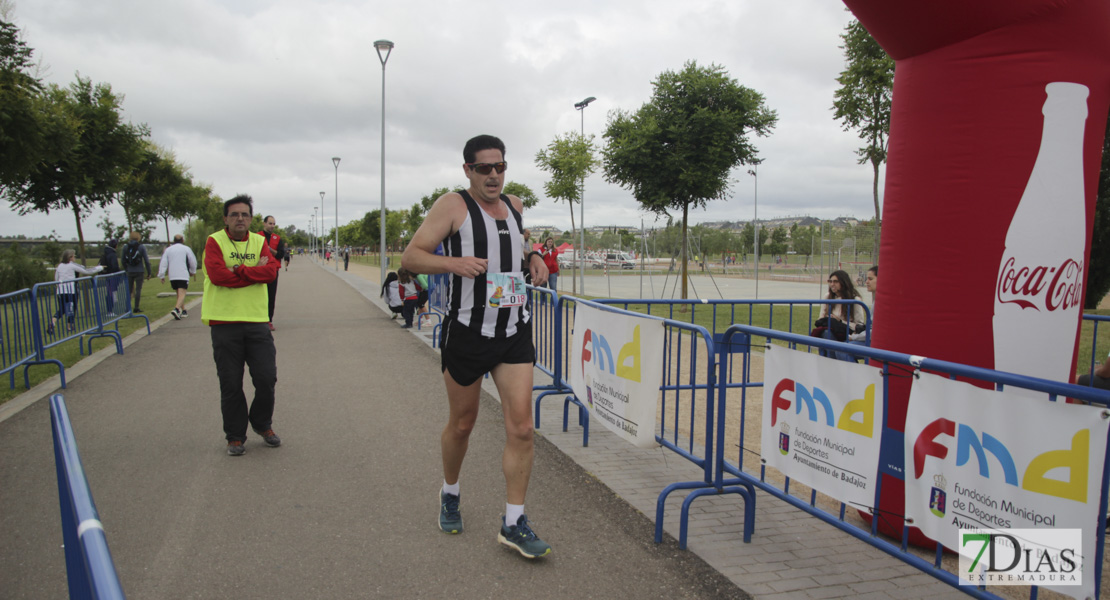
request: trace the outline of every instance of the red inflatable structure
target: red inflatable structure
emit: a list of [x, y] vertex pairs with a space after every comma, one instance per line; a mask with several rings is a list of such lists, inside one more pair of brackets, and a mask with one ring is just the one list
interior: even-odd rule
[[[896, 62], [880, 253], [883, 278], [876, 300], [874, 347], [1062, 381], [1072, 380], [1107, 112], [1110, 101], [1110, 1], [1098, 0], [845, 0], [845, 4]], [[898, 467], [887, 462], [882, 474], [881, 530], [900, 535], [904, 488]], [[910, 379], [892, 377], [888, 424], [896, 431], [903, 431]]]

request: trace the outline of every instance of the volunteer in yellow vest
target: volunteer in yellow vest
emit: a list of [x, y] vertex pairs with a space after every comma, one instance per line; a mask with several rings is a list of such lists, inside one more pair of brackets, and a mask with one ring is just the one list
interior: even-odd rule
[[[248, 423], [269, 447], [278, 447], [282, 442], [272, 429], [276, 379], [276, 351], [269, 325], [267, 283], [275, 280], [281, 262], [274, 259], [264, 238], [249, 231], [253, 213], [252, 198], [246, 195], [239, 195], [224, 203], [224, 221], [227, 228], [209, 236], [204, 253], [205, 280], [201, 313], [202, 322], [210, 326], [213, 350], [221, 392], [221, 407], [228, 455], [243, 456]], [[243, 389], [244, 364], [249, 367], [255, 394], [249, 408]]]

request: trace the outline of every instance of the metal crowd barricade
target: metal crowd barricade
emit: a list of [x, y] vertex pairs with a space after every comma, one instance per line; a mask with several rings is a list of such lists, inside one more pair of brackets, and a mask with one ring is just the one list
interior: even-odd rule
[[[571, 346], [570, 342], [574, 324], [574, 309], [579, 299], [572, 296], [561, 296], [553, 293], [554, 303], [554, 321], [551, 329], [540, 331], [544, 333], [550, 332], [555, 339], [551, 340], [551, 372], [553, 381], [549, 390], [545, 389], [534, 401], [535, 428], [540, 429], [540, 411], [542, 399], [550, 395], [565, 394], [563, 408], [563, 432], [568, 430], [569, 406], [573, 404], [578, 407], [578, 422], [583, 428], [583, 446], [588, 446], [589, 432], [589, 422], [585, 405], [575, 397], [570, 387], [568, 372]], [[534, 343], [546, 345], [550, 342], [542, 339], [534, 339]]]
[[28, 370], [31, 365], [52, 364], [58, 366], [61, 376], [62, 387], [65, 387], [64, 365], [60, 361], [41, 357], [36, 341], [36, 324], [33, 294], [29, 288], [0, 296], [0, 374], [9, 373], [10, 390], [15, 388], [15, 369], [23, 365], [25, 387], [29, 389], [30, 385]]
[[557, 293], [549, 288], [528, 286], [530, 303], [529, 307], [536, 357], [536, 366], [543, 373], [551, 378], [550, 382], [537, 383], [533, 387], [533, 391], [541, 391], [540, 395], [534, 399], [536, 408], [534, 419], [536, 429], [540, 426], [539, 406], [543, 398], [550, 395], [571, 393], [569, 386], [565, 383], [562, 376], [564, 363], [563, 357], [564, 339], [561, 331], [563, 323], [560, 312], [560, 299]]
[[91, 354], [93, 338], [110, 337], [116, 342], [117, 353], [123, 354], [122, 345], [119, 333], [114, 331], [104, 332], [101, 323], [101, 299], [98, 295], [96, 282], [91, 276], [63, 282], [47, 282], [36, 284], [32, 289], [34, 313], [33, 318], [36, 325], [36, 336], [39, 341], [39, 360], [45, 360], [44, 351], [76, 338], [81, 355], [85, 355], [84, 338], [89, 335], [89, 350]]
[[429, 298], [428, 303], [430, 313], [436, 317], [439, 321], [433, 326], [432, 347], [434, 348], [438, 347], [442, 325], [447, 313], [449, 297], [448, 299], [450, 273], [429, 275]]
[[[99, 323], [102, 334], [110, 335], [114, 334], [105, 330], [109, 326], [114, 325], [116, 333], [119, 328], [119, 322], [124, 319], [142, 319], [146, 322], [147, 334], [151, 332], [149, 318], [145, 315], [137, 315], [133, 313], [129, 281], [126, 272], [121, 272], [95, 276], [96, 286], [96, 295], [99, 307], [98, 312]], [[119, 338], [118, 332], [112, 337]]]
[[[768, 479], [766, 466], [759, 464], [757, 473], [745, 467], [745, 454], [749, 443], [758, 448], [759, 442], [745, 440], [744, 419], [747, 413], [748, 389], [762, 389], [763, 382], [752, 382], [748, 368], [742, 369], [744, 380], [738, 383], [727, 381], [729, 357], [724, 356], [720, 368], [721, 378], [716, 411], [718, 415], [728, 415], [728, 389], [737, 387], [741, 389], [739, 440], [727, 439], [725, 419], [716, 421], [716, 441], [711, 490], [703, 493], [731, 493], [743, 488], [753, 495], [745, 498], [745, 509], [754, 505], [754, 490], [759, 489], [801, 510], [974, 597], [981, 598], [999, 598], [984, 589], [960, 585], [957, 575], [944, 569], [941, 563], [945, 548], [938, 543], [933, 561], [926, 560], [908, 551], [908, 541], [912, 524], [903, 524], [900, 545], [878, 535], [878, 518], [872, 518], [869, 530], [846, 520], [847, 505], [839, 502], [838, 515], [818, 506], [818, 491], [812, 490], [807, 501], [790, 493], [790, 477], [784, 477], [781, 489]], [[829, 351], [844, 351], [882, 363], [884, 420], [883, 424], [884, 448], [887, 435], [888, 382], [892, 368], [907, 370], [922, 369], [956, 378], [977, 380], [994, 384], [996, 389], [1016, 387], [1049, 394], [1049, 399], [1072, 398], [1104, 406], [1110, 405], [1110, 392], [932, 359], [745, 325], [734, 325], [725, 332], [724, 342], [729, 344], [736, 335], [745, 339], [759, 338], [784, 343], [792, 348], [812, 347]], [[1105, 536], [1107, 499], [1105, 490], [1110, 479], [1110, 446], [1102, 476], [1100, 507], [1095, 562], [1096, 597], [1101, 577]], [[748, 542], [755, 524], [745, 518], [744, 539]], [[882, 479], [878, 478], [872, 515], [877, 509]], [[739, 448], [737, 456], [726, 456], [726, 448]], [[1036, 598], [1038, 590], [1035, 586], [1030, 593], [1030, 598]]]
[[124, 595], [79, 455], [71, 422], [62, 395], [53, 395], [50, 399], [50, 410], [67, 576], [70, 598], [107, 600], [122, 599]]

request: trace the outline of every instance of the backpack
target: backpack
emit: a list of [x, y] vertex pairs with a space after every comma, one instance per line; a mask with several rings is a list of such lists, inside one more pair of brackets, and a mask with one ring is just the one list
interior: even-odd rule
[[123, 262], [124, 266], [139, 266], [143, 264], [142, 256], [139, 250], [140, 246], [137, 244], [133, 246], [128, 245], [123, 257]]

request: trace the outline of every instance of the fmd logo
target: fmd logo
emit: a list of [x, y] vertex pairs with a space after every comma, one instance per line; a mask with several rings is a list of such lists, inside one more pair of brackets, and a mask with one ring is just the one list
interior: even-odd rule
[[[776, 425], [780, 411], [789, 411], [793, 406], [795, 414], [800, 415], [805, 410], [809, 421], [819, 423], [869, 438], [873, 437], [875, 430], [875, 384], [868, 384], [864, 390], [861, 398], [854, 399], [846, 403], [839, 416], [835, 415], [832, 404], [827, 394], [820, 387], [814, 386], [810, 388], [789, 378], [782, 378], [775, 387], [771, 403], [771, 426]], [[793, 399], [786, 394], [793, 392]], [[822, 420], [819, 412], [824, 415]]]

